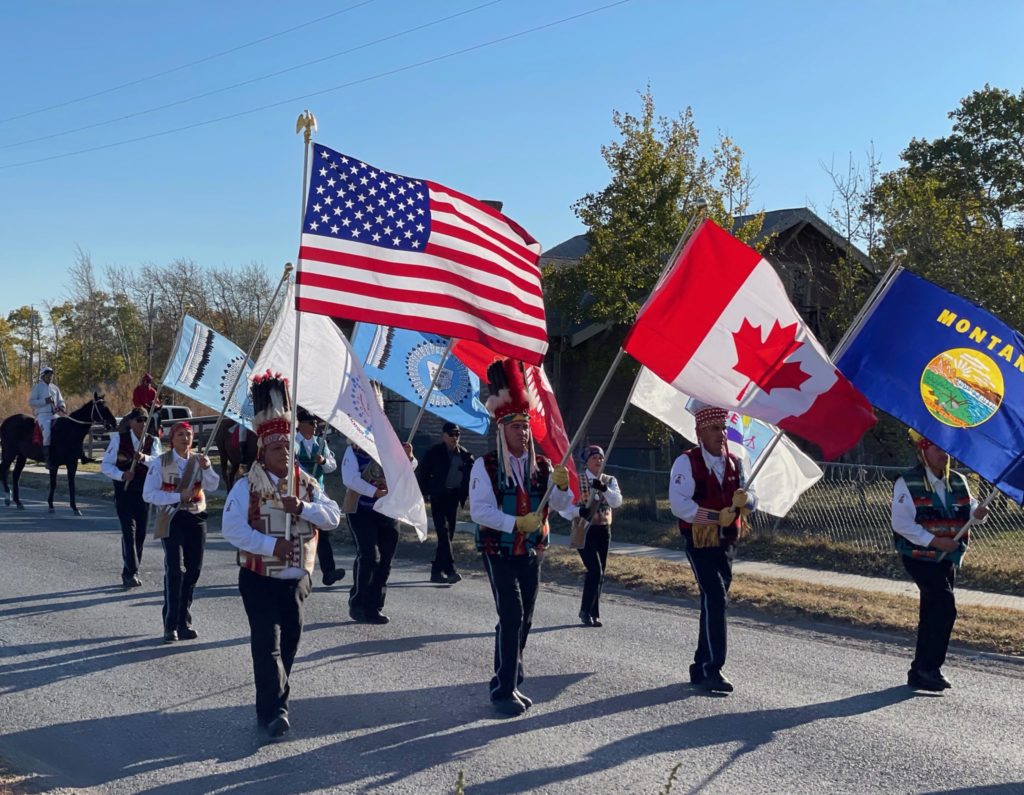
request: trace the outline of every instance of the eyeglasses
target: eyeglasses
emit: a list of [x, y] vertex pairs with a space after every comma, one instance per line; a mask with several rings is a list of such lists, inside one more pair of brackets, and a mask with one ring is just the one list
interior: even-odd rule
[[446, 432], [448, 436], [455, 438], [457, 438], [461, 436], [460, 431], [448, 431], [450, 432]]

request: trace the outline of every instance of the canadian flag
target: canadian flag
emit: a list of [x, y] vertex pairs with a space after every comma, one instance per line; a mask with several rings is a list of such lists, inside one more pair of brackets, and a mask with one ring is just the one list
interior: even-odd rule
[[834, 458], [852, 447], [877, 420], [867, 399], [840, 373], [797, 313], [773, 267], [759, 254], [707, 219], [692, 236], [676, 261], [645, 303], [622, 347], [671, 386], [709, 404], [735, 409], [818, 444], [826, 458]]

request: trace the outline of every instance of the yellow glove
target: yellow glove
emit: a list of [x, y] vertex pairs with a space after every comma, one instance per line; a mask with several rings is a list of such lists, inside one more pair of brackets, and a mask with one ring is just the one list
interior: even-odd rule
[[745, 507], [748, 502], [748, 495], [746, 491], [742, 489], [738, 489], [734, 491], [732, 499], [732, 507], [738, 509]]
[[718, 523], [719, 527], [726, 527], [731, 525], [735, 522], [737, 514], [736, 510], [732, 508], [726, 508], [719, 512]]
[[516, 532], [526, 535], [535, 531], [542, 525], [542, 519], [539, 513], [533, 512], [516, 517], [515, 524]]
[[567, 467], [563, 465], [557, 465], [552, 470], [551, 475], [551, 479], [555, 486], [560, 489], [563, 490], [567, 489], [569, 482], [569, 476]]

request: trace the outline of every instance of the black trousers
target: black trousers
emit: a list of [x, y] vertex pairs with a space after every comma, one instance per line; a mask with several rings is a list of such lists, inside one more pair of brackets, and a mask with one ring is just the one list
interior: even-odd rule
[[149, 506], [143, 499], [141, 486], [137, 488], [131, 487], [126, 488], [124, 484], [114, 481], [116, 511], [122, 532], [121, 548], [123, 565], [122, 570], [122, 580], [128, 580], [137, 575], [142, 557], [148, 522]]
[[206, 512], [194, 514], [179, 510], [172, 518], [168, 536], [162, 539], [165, 555], [164, 595], [163, 618], [165, 632], [190, 628], [192, 624], [191, 608], [195, 586], [200, 576], [206, 543]]
[[337, 568], [328, 532], [319, 532], [316, 551], [322, 575], [328, 575], [334, 573]]
[[262, 576], [244, 568], [239, 570], [239, 589], [250, 626], [251, 638], [250, 643], [256, 693], [256, 709], [258, 719], [265, 724], [288, 712], [289, 678], [301, 635], [303, 624], [304, 602], [311, 590], [310, 576], [286, 580]]
[[459, 503], [460, 493], [458, 489], [445, 491], [442, 495], [431, 496], [431, 512], [437, 539], [437, 548], [434, 560], [432, 564], [432, 571], [450, 575], [455, 571], [452, 546]]
[[370, 509], [362, 509], [347, 515], [356, 548], [356, 555], [353, 566], [353, 581], [350, 590], [349, 607], [377, 613], [383, 609], [386, 597], [386, 587], [399, 537], [398, 523], [393, 519]]
[[700, 624], [698, 642], [693, 664], [690, 668], [691, 680], [698, 681], [722, 669], [725, 663], [727, 654], [727, 638], [726, 611], [728, 600], [728, 592], [732, 578], [732, 566], [735, 553], [735, 545], [695, 549], [688, 538], [686, 552], [700, 591]]
[[607, 561], [610, 538], [610, 527], [606, 525], [591, 525], [587, 531], [584, 547], [578, 550], [579, 554], [586, 569], [584, 580], [581, 604], [581, 612], [596, 618], [600, 616], [599, 603]]
[[531, 626], [540, 581], [540, 559], [537, 555], [521, 556], [484, 555], [483, 560], [490, 582], [498, 616], [496, 628], [494, 656], [494, 675], [490, 682], [490, 693], [492, 700], [509, 698], [524, 679], [523, 653]]
[[916, 653], [910, 669], [917, 671], [937, 671], [945, 661], [948, 645], [957, 614], [954, 591], [956, 570], [951, 561], [946, 560], [938, 562], [914, 559], [901, 554], [904, 567], [918, 586], [920, 593], [920, 603]]

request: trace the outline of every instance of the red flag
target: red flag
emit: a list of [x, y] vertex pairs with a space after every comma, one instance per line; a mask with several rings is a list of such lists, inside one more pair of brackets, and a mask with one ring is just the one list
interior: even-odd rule
[[826, 458], [834, 458], [854, 446], [876, 420], [869, 401], [838, 371], [792, 305], [773, 267], [759, 254], [707, 219], [685, 246], [678, 259], [644, 305], [622, 347], [674, 388], [710, 404], [732, 409], [790, 431], [820, 446]]
[[482, 202], [437, 183], [393, 174], [315, 143], [299, 254], [296, 309], [303, 311], [476, 341], [506, 356], [535, 364], [542, 364], [548, 341], [539, 263], [540, 245], [515, 222]]
[[[569, 440], [555, 395], [542, 366], [525, 364], [526, 384], [539, 407], [531, 422], [531, 434], [543, 454], [557, 464], [569, 448]], [[463, 340], [456, 340], [451, 353], [486, 382], [488, 366], [496, 360], [504, 357], [480, 344]], [[570, 476], [570, 486], [576, 495], [580, 494], [578, 476], [573, 458], [570, 456], [566, 463]]]

